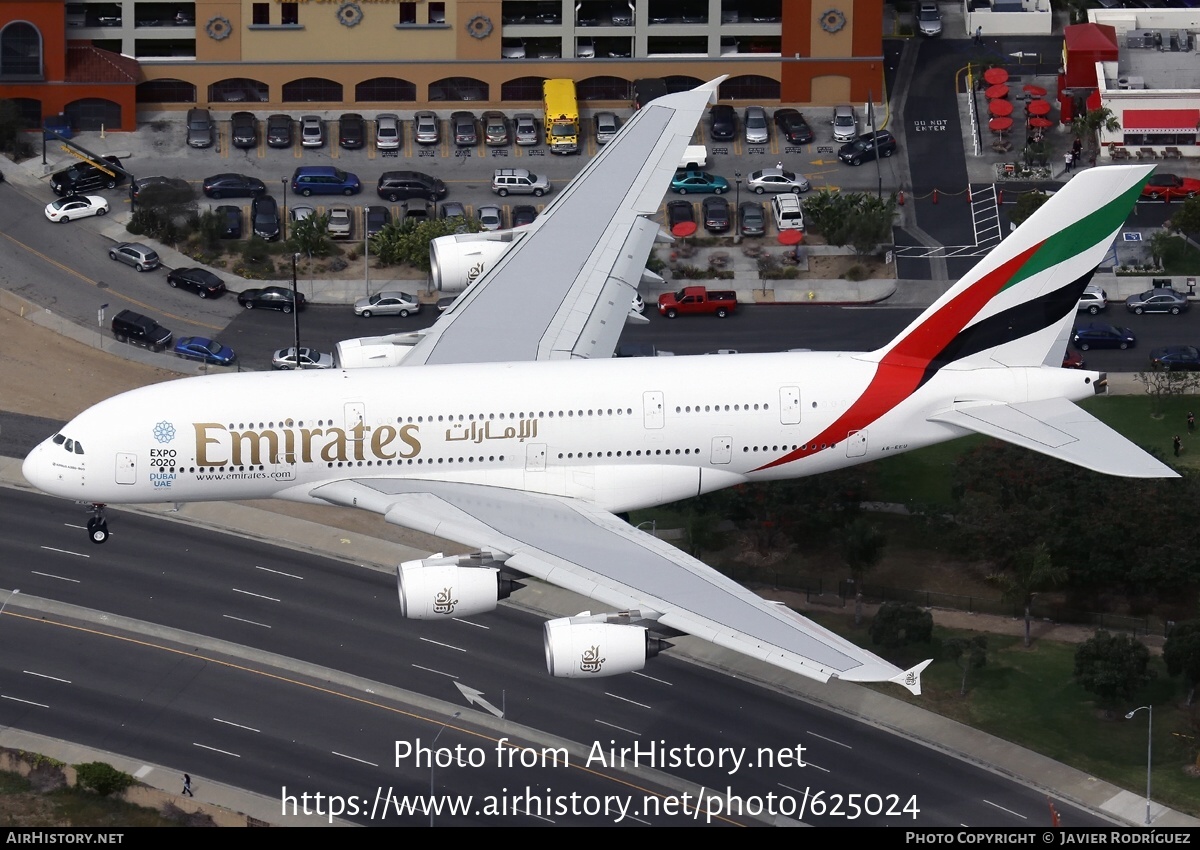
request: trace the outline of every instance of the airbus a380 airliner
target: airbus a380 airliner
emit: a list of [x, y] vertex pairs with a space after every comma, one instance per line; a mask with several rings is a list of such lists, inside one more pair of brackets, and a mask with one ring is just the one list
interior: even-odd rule
[[919, 694], [922, 664], [905, 671], [735, 584], [704, 564], [621, 520], [617, 515], [742, 483], [812, 475], [980, 432], [1101, 472], [1134, 477], [1174, 476], [1174, 472], [1071, 403], [1105, 391], [1103, 374], [1059, 368], [1079, 297], [1138, 196], [1150, 169], [1136, 165], [1084, 170], [887, 346], [873, 352], [618, 359], [610, 357], [659, 227], [652, 221], [678, 158], [717, 87], [714, 83], [652, 102], [640, 111], [531, 226], [479, 243], [460, 239], [456, 249], [483, 272], [430, 330], [398, 340], [408, 348], [400, 366], [297, 373], [252, 373], [190, 378], [128, 392], [88, 409], [29, 454], [22, 470], [43, 491], [95, 505], [88, 532], [96, 543], [108, 538], [103, 504], [279, 498], [376, 510], [389, 521], [465, 545], [473, 554], [402, 563], [397, 570], [402, 613], [413, 618], [463, 617], [490, 610], [530, 575], [584, 594], [615, 611], [551, 620], [543, 630], [547, 664], [552, 675], [593, 677], [640, 669], [674, 637], [688, 633], [818, 680], [893, 681]]

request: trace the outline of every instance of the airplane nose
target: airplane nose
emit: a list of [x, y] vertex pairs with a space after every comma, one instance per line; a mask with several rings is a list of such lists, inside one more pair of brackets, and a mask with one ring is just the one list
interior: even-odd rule
[[46, 445], [43, 443], [34, 448], [26, 457], [22, 465], [22, 473], [26, 481], [42, 492], [55, 494], [55, 485], [57, 478], [46, 459]]

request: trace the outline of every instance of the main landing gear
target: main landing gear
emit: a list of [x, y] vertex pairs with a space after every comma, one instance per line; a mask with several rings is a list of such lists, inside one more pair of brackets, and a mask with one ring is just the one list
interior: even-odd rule
[[105, 504], [99, 503], [93, 503], [91, 507], [93, 515], [88, 521], [87, 526], [88, 535], [92, 542], [96, 544], [101, 544], [107, 541], [109, 534], [105, 512]]

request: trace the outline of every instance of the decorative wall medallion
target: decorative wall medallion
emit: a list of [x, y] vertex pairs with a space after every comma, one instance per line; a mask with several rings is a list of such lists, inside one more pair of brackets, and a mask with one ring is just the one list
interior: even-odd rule
[[354, 27], [362, 21], [364, 14], [357, 3], [349, 2], [343, 2], [338, 8], [336, 14], [338, 20], [343, 26], [350, 27]]
[[466, 26], [468, 31], [471, 36], [477, 39], [482, 39], [487, 37], [493, 32], [493, 23], [487, 16], [481, 15], [476, 15], [469, 20]]
[[219, 41], [228, 38], [232, 31], [232, 27], [228, 18], [217, 15], [209, 19], [205, 28], [207, 34], [211, 39]]
[[820, 24], [823, 30], [831, 34], [839, 31], [846, 25], [846, 18], [843, 12], [835, 8], [831, 8], [822, 13], [820, 19]]

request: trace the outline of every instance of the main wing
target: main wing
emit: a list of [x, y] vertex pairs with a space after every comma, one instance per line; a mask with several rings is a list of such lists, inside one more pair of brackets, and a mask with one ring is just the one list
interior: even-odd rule
[[660, 98], [639, 110], [610, 143], [567, 185], [532, 224], [512, 231], [513, 243], [492, 268], [475, 280], [405, 356], [401, 365], [523, 361], [612, 356], [644, 271], [647, 258], [662, 229], [648, 217], [656, 214], [686, 147], [710, 100], [714, 101], [720, 78], [697, 88]]
[[507, 569], [537, 577], [624, 611], [636, 611], [638, 621], [667, 634], [686, 633], [822, 682], [834, 677], [852, 681], [892, 681], [919, 695], [922, 664], [906, 672], [784, 607], [764, 600], [698, 560], [590, 504], [566, 498], [471, 484], [400, 479], [362, 479], [333, 482], [317, 488], [310, 494], [333, 504], [363, 508], [380, 513], [390, 522], [460, 543], [503, 563]]

